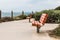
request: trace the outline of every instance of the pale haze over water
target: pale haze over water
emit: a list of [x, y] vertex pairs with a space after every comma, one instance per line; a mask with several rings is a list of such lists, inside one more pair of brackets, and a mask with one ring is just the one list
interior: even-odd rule
[[[2, 17], [11, 17], [11, 12], [2, 12]], [[21, 12], [15, 12], [14, 11], [13, 16], [18, 16], [22, 14]], [[27, 15], [31, 13], [30, 12], [26, 12], [23, 14]]]

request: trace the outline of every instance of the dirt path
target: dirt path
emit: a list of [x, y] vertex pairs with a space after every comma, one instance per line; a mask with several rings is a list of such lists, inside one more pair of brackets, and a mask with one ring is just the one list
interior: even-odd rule
[[0, 23], [0, 40], [53, 40], [48, 34], [46, 31], [48, 30], [52, 30], [56, 28], [58, 25], [59, 24], [45, 24], [42, 28], [41, 26], [40, 33], [38, 35], [36, 32], [36, 27], [34, 27], [30, 24], [32, 23], [29, 23], [28, 19], [24, 20], [14, 21], [10, 22]]

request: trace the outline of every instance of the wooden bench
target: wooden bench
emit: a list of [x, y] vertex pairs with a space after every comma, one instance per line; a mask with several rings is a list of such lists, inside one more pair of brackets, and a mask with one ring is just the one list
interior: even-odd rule
[[36, 26], [37, 28], [37, 33], [39, 33], [39, 29], [44, 25], [48, 17], [48, 14], [44, 13], [41, 15], [41, 16], [39, 21], [32, 21], [32, 26]]

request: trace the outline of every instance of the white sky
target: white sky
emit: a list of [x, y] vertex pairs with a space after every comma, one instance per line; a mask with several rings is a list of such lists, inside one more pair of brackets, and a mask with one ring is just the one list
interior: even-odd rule
[[12, 11], [10, 10], [18, 11], [22, 11], [23, 10], [28, 12], [29, 11], [39, 11], [47, 9], [53, 9], [57, 7], [58, 6], [60, 6], [60, 0], [0, 0], [0, 10], [5, 11]]

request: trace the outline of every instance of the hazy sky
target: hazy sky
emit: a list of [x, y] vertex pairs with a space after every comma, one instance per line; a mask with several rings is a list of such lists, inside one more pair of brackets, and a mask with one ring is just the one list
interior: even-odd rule
[[0, 0], [0, 10], [5, 11], [12, 11], [10, 10], [19, 11], [23, 11], [21, 10], [28, 11], [39, 11], [47, 9], [53, 9], [58, 6], [60, 6], [60, 0]]

